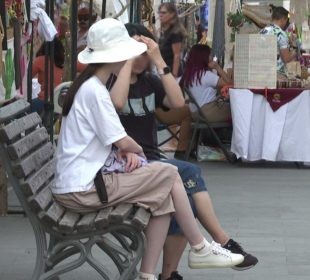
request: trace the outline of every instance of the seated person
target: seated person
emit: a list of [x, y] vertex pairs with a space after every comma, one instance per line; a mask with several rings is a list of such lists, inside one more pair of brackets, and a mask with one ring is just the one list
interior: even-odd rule
[[[155, 272], [168, 230], [171, 214], [175, 212], [175, 216], [191, 246], [189, 257], [189, 266], [193, 268], [222, 267], [229, 267], [240, 264], [245, 258], [239, 254], [234, 254], [215, 243], [210, 244], [202, 235], [195, 220], [180, 177], [177, 172], [177, 168], [169, 164], [158, 162], [147, 163], [140, 160], [143, 155], [142, 147], [127, 135], [112, 104], [108, 89], [109, 85], [108, 79], [112, 73], [118, 74], [120, 70], [126, 68], [128, 64], [124, 66], [125, 61], [143, 53], [147, 50], [145, 44], [132, 40], [121, 22], [110, 18], [106, 18], [95, 23], [89, 30], [87, 40], [89, 45], [77, 56], [80, 62], [88, 65], [73, 83], [65, 97], [63, 108], [63, 120], [56, 153], [56, 167], [55, 184], [52, 189], [54, 197], [61, 205], [78, 213], [96, 210], [124, 203], [136, 204], [150, 211], [151, 217], [145, 232], [147, 243], [141, 263], [139, 280], [156, 280]], [[94, 178], [104, 181], [107, 198], [102, 197], [96, 190]], [[118, 172], [111, 171], [111, 156], [113, 165], [114, 145], [117, 149], [118, 156], [125, 159], [114, 166]]]
[[78, 14], [78, 20], [77, 41], [77, 52], [81, 51], [86, 47], [87, 43], [87, 35], [89, 27], [95, 22], [97, 18], [97, 14], [93, 13], [91, 14], [89, 9], [89, 5], [87, 2], [83, 2], [79, 5]]
[[169, 126], [172, 125], [176, 125], [180, 126], [179, 137], [176, 150], [174, 156], [181, 159], [185, 157], [185, 152], [188, 147], [191, 134], [191, 114], [189, 108], [190, 107], [186, 104], [179, 108], [172, 108], [168, 110], [164, 110], [163, 108], [156, 108], [155, 113], [156, 117], [160, 122]]
[[290, 46], [289, 39], [285, 31], [289, 25], [289, 12], [285, 8], [281, 7], [276, 7], [272, 6], [273, 11], [272, 12], [272, 23], [260, 31], [260, 34], [273, 35], [277, 35], [277, 47], [278, 45], [277, 53], [278, 57], [277, 58], [277, 71], [281, 72], [286, 74], [287, 70], [286, 67], [286, 63], [296, 60], [296, 51], [290, 51]]
[[[166, 107], [171, 108], [176, 108], [184, 106], [184, 99], [181, 90], [176, 81], [171, 73], [160, 74], [159, 77], [147, 71], [151, 62], [154, 63], [160, 73], [166, 65], [162, 58], [157, 44], [154, 42], [152, 34], [143, 26], [129, 23], [126, 27], [130, 35], [135, 39], [146, 43], [148, 47], [147, 52], [134, 59], [133, 61], [128, 61], [118, 74], [118, 78], [114, 84], [111, 78], [108, 87], [112, 87], [110, 93], [112, 101], [118, 112], [121, 121], [128, 135], [130, 136], [141, 145], [148, 160], [156, 161], [160, 161], [159, 151], [157, 145], [157, 134], [156, 121], [154, 112], [156, 108]], [[245, 258], [244, 262], [235, 268], [241, 270], [248, 269], [254, 266], [257, 262], [256, 257], [246, 253], [236, 241], [232, 240], [220, 225], [214, 212], [211, 199], [208, 193], [199, 167], [188, 162], [176, 160], [164, 160], [163, 162], [172, 164], [177, 167], [193, 209], [202, 225], [210, 234], [214, 240], [233, 252], [242, 254]], [[180, 260], [187, 243], [182, 231], [174, 218], [170, 224], [169, 234], [164, 245], [163, 264], [161, 279], [183, 279], [181, 278], [172, 278], [178, 275], [176, 271]]]
[[[41, 114], [44, 108], [44, 103], [45, 81], [45, 45], [43, 44], [37, 53], [37, 57], [34, 60], [32, 66], [32, 75], [33, 79], [36, 75], [41, 86], [41, 90], [37, 98], [32, 100], [32, 111], [35, 111]], [[64, 71], [65, 51], [64, 47], [59, 38], [55, 36], [54, 41], [54, 69], [53, 73], [54, 77], [54, 81], [53, 82], [55, 87], [61, 83], [63, 78]], [[77, 72], [81, 72], [86, 66], [78, 62], [77, 63]], [[50, 75], [48, 75], [48, 83], [50, 83]]]
[[[32, 77], [38, 77], [38, 81], [41, 86], [41, 90], [37, 98], [32, 100], [32, 110], [37, 112], [40, 114], [42, 113], [44, 106], [44, 102], [45, 80], [45, 44], [43, 44], [37, 54], [37, 56], [34, 60], [32, 66]], [[54, 77], [54, 87], [60, 84], [62, 80], [64, 63], [64, 59], [65, 59], [64, 55], [65, 51], [63, 46], [59, 38], [55, 36], [54, 41], [54, 69], [53, 73]], [[49, 81], [50, 84], [50, 75], [48, 75]]]
[[[196, 44], [190, 50], [187, 58], [183, 75], [180, 82], [182, 86], [184, 86], [188, 88], [197, 102], [202, 111], [209, 122], [223, 122], [231, 120], [230, 104], [226, 102], [218, 102], [217, 93], [217, 89], [220, 89], [224, 86], [231, 83], [231, 80], [228, 74], [221, 68], [217, 62], [212, 60], [210, 47], [206, 45]], [[194, 104], [190, 103], [190, 108], [193, 119], [198, 118], [197, 108]], [[214, 69], [218, 73], [213, 73]]]

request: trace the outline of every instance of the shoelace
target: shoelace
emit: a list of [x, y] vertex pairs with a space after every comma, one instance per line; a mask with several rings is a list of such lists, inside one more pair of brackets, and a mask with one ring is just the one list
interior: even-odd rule
[[211, 249], [214, 254], [218, 255], [222, 255], [228, 258], [232, 257], [231, 256], [231, 251], [228, 250], [222, 247], [221, 246], [220, 244], [213, 241], [212, 241], [211, 245]]

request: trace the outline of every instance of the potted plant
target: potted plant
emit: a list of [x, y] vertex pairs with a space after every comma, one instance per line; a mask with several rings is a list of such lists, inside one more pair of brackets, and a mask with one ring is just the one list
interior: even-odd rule
[[239, 32], [245, 21], [245, 17], [242, 12], [238, 11], [234, 13], [233, 12], [229, 12], [227, 15], [227, 22], [228, 26], [232, 28], [231, 38], [231, 42], [234, 42], [235, 40], [235, 34]]

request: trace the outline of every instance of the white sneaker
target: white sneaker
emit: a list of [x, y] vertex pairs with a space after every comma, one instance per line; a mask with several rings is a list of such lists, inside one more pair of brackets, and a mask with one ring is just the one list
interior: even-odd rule
[[188, 258], [188, 263], [189, 267], [193, 269], [208, 268], [219, 268], [232, 267], [238, 265], [244, 261], [244, 257], [240, 254], [235, 254], [228, 250], [221, 247], [221, 245], [213, 241], [210, 246], [208, 252], [204, 254], [200, 254], [196, 253], [193, 249], [190, 250]]

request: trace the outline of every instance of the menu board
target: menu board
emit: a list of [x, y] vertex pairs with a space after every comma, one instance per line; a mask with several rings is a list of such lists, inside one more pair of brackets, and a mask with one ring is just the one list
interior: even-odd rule
[[260, 88], [264, 88], [275, 89], [277, 84], [277, 39], [275, 35], [247, 34], [236, 34], [234, 58], [234, 88], [251, 88], [255, 89]]

